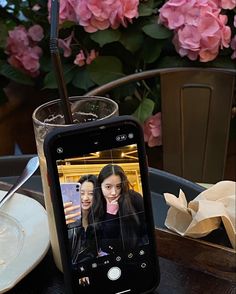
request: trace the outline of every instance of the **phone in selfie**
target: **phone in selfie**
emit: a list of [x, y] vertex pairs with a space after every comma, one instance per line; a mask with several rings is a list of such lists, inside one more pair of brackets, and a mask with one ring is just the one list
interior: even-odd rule
[[[108, 119], [71, 126], [56, 130], [48, 134], [44, 143], [44, 150], [47, 163], [49, 183], [54, 212], [66, 289], [68, 293], [115, 293], [147, 293], [154, 290], [159, 284], [160, 274], [154, 234], [154, 228], [145, 147], [142, 128], [138, 122], [131, 116], [121, 116]], [[64, 206], [62, 183], [70, 181], [79, 183], [80, 199], [80, 218], [75, 222], [69, 222]]]
[[81, 217], [80, 195], [80, 183], [76, 182], [62, 182], [61, 184], [60, 182], [61, 195], [62, 195], [64, 211], [67, 219], [69, 219], [70, 220], [66, 222], [68, 223], [72, 223], [78, 221]]

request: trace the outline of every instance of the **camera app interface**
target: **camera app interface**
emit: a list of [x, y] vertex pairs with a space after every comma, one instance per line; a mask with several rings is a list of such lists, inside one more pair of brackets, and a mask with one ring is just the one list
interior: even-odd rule
[[72, 269], [78, 276], [79, 285], [85, 288], [89, 288], [93, 283], [93, 279], [97, 278], [104, 273], [109, 281], [113, 281], [118, 280], [124, 276], [124, 271], [129, 270], [129, 266], [146, 270], [145, 256], [148, 254], [147, 249], [149, 242], [145, 218], [143, 196], [137, 147], [135, 144], [88, 154], [79, 157], [69, 158], [57, 161], [57, 166], [63, 200], [65, 219], [67, 227]]

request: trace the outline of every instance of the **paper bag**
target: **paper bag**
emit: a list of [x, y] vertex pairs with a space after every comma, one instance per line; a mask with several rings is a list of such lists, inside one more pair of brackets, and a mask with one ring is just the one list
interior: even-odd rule
[[228, 236], [233, 248], [236, 249], [236, 220], [235, 216], [236, 212], [236, 183], [232, 181], [221, 181], [214, 185], [210, 188], [202, 192], [193, 200], [188, 203], [184, 193], [181, 189], [178, 197], [169, 193], [164, 193], [164, 195], [166, 202], [170, 207], [168, 211], [165, 223], [166, 227], [171, 230], [174, 231], [182, 236], [187, 236], [195, 238], [203, 237], [219, 227], [222, 221], [225, 227]]

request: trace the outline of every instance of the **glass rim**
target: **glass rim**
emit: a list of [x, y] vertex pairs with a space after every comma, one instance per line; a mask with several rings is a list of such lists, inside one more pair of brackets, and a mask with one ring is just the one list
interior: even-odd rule
[[[60, 124], [46, 123], [41, 121], [36, 117], [38, 112], [42, 110], [43, 108], [56, 104], [60, 104], [58, 103], [62, 100], [60, 99], [55, 99], [53, 100], [52, 100], [40, 105], [33, 111], [32, 116], [33, 121], [35, 124], [43, 126], [58, 127], [58, 126], [63, 127], [74, 125], [75, 124]], [[102, 118], [97, 119], [97, 120], [101, 120], [109, 118], [113, 116], [118, 110], [119, 109], [118, 106], [117, 102], [116, 102], [110, 98], [101, 96], [97, 96], [91, 95], [93, 96], [71, 96], [69, 97], [69, 101], [72, 100], [82, 100], [88, 98], [93, 98], [99, 100], [103, 100], [108, 101], [113, 104], [114, 108], [114, 110], [108, 115]]]

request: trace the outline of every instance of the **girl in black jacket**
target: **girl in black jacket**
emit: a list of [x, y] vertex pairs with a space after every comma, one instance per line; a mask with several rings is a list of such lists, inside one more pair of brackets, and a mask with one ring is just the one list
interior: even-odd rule
[[99, 211], [100, 219], [102, 220], [101, 231], [101, 250], [110, 253], [120, 252], [122, 250], [126, 250], [133, 249], [140, 245], [148, 243], [145, 221], [143, 199], [141, 195], [130, 188], [130, 185], [127, 177], [123, 169], [118, 165], [108, 164], [102, 168], [98, 176], [98, 184], [100, 189], [102, 206], [101, 204]]
[[78, 182], [82, 185], [80, 186], [81, 208], [81, 218], [75, 222], [71, 221], [74, 215], [73, 212], [73, 205], [64, 205], [65, 209], [65, 213], [67, 221], [68, 231], [68, 237], [70, 246], [72, 262], [72, 266], [76, 269], [79, 263], [87, 261], [98, 256], [99, 248], [98, 241], [99, 235], [96, 223], [97, 220], [96, 213], [98, 203], [97, 202], [97, 196], [96, 192], [97, 184], [97, 176], [89, 174], [81, 177]]

